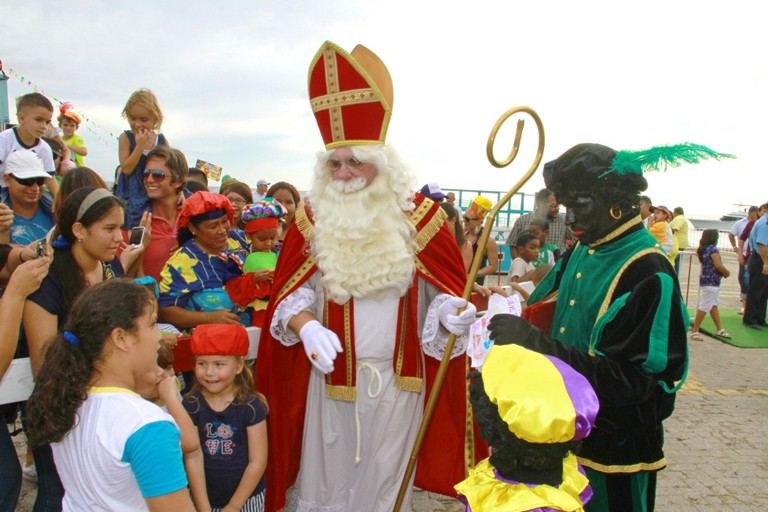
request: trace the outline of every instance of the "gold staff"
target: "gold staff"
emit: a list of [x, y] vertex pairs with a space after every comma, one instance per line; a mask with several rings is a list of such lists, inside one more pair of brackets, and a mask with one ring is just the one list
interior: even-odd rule
[[[512, 198], [535, 172], [542, 158], [545, 140], [543, 126], [538, 114], [531, 108], [524, 106], [518, 106], [508, 110], [497, 120], [489, 136], [486, 149], [488, 159], [493, 166], [500, 168], [508, 166], [517, 156], [524, 126], [524, 119], [518, 119], [514, 142], [512, 150], [507, 158], [501, 162], [497, 161], [493, 153], [493, 149], [497, 133], [504, 122], [512, 115], [518, 113], [526, 113], [531, 116], [536, 124], [538, 132], [538, 147], [534, 161], [528, 170], [518, 181], [494, 206], [487, 215], [484, 224], [473, 259], [463, 293], [463, 298], [468, 301], [489, 239], [498, 210]], [[445, 377], [456, 337], [454, 334], [450, 334], [447, 343], [424, 413], [405, 473], [400, 487], [395, 505], [394, 512], [399, 512], [414, 469], [427, 427], [431, 419], [437, 399]]]

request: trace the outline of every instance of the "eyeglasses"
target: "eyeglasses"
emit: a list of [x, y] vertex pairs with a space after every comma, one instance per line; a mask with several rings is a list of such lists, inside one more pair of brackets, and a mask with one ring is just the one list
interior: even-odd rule
[[478, 218], [472, 218], [467, 216], [463, 216], [463, 218], [465, 222], [477, 221], [481, 220]]
[[35, 185], [39, 187], [44, 186], [45, 182], [45, 178], [39, 178], [41, 177], [33, 178], [19, 178], [12, 174], [11, 175], [16, 182], [25, 187], [29, 187]]
[[329, 170], [334, 171], [340, 170], [345, 164], [353, 169], [357, 169], [361, 167], [364, 163], [355, 158], [350, 158], [346, 160], [342, 160], [330, 159], [327, 162], [327, 166]]
[[167, 176], [164, 170], [160, 169], [145, 169], [143, 172], [144, 179], [148, 179], [150, 176], [156, 181], [162, 182]]

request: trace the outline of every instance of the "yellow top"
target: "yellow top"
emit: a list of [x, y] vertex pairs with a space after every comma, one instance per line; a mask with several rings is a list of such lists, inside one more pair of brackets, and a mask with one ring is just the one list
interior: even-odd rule
[[546, 485], [538, 485], [530, 486], [524, 483], [510, 483], [497, 479], [493, 467], [486, 458], [470, 470], [468, 478], [458, 484], [453, 488], [467, 499], [471, 512], [521, 512], [544, 508], [566, 511], [584, 511], [580, 496], [589, 486], [588, 479], [579, 470], [576, 458], [572, 453], [564, 459], [563, 470], [563, 482], [557, 487]]

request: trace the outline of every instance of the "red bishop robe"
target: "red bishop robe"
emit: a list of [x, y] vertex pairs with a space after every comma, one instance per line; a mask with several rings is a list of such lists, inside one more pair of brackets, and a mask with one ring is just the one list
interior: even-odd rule
[[[286, 235], [276, 269], [271, 296], [261, 337], [256, 367], [256, 388], [267, 397], [270, 410], [268, 419], [269, 455], [267, 470], [266, 510], [275, 511], [284, 508], [286, 491], [295, 482], [299, 469], [307, 391], [311, 366], [301, 345], [285, 346], [271, 336], [269, 327], [277, 305], [288, 295], [309, 279], [318, 269], [309, 249], [309, 240], [313, 227], [311, 219], [302, 202], [297, 208], [295, 224]], [[487, 448], [474, 437], [473, 422], [468, 410], [467, 357], [461, 356], [451, 360], [443, 386], [421, 448], [414, 482], [419, 488], [451, 496], [456, 495], [453, 485], [465, 478], [466, 468], [487, 456]], [[445, 214], [438, 204], [420, 194], [416, 194], [416, 209], [406, 215], [416, 228], [416, 245], [415, 264], [417, 274], [444, 293], [461, 296], [467, 277], [458, 247], [452, 234], [445, 224]], [[439, 361], [424, 356], [426, 385], [425, 405], [439, 366]], [[335, 362], [336, 367], [344, 362], [341, 356]], [[414, 316], [415, 308], [409, 308]]]

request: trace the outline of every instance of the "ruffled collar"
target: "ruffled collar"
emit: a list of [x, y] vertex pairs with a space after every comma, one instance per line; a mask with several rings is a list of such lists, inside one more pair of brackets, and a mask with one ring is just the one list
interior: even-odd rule
[[472, 512], [486, 512], [502, 510], [506, 512], [519, 512], [539, 510], [544, 511], [555, 510], [576, 512], [583, 511], [584, 504], [592, 497], [592, 491], [587, 478], [580, 469], [575, 455], [569, 454], [563, 461], [563, 482], [557, 487], [522, 483], [500, 479], [488, 459], [484, 459], [470, 471], [468, 478], [456, 485], [455, 489], [465, 497]]

